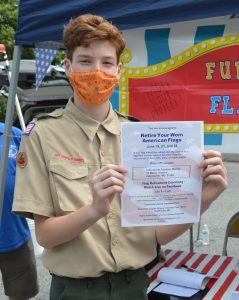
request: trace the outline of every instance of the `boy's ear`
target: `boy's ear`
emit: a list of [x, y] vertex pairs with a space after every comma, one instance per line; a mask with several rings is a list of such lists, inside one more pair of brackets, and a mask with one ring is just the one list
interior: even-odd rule
[[118, 70], [117, 74], [118, 73], [117, 75], [120, 75], [121, 73], [122, 67], [122, 63], [120, 62], [117, 67], [117, 72]]
[[67, 58], [64, 59], [65, 72], [68, 78], [70, 70], [71, 66], [71, 63], [69, 59]]

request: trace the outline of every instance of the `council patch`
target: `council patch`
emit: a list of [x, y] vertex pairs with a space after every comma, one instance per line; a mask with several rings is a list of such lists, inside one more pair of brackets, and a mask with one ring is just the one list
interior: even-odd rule
[[17, 165], [21, 168], [24, 168], [26, 166], [27, 162], [27, 156], [25, 152], [20, 152], [17, 154], [16, 161]]

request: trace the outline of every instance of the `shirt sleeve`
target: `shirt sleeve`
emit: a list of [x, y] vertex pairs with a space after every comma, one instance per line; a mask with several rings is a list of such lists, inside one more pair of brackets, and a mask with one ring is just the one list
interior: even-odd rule
[[49, 217], [54, 215], [54, 210], [51, 193], [47, 163], [46, 154], [44, 150], [44, 143], [43, 145], [44, 138], [41, 136], [39, 127], [37, 124], [28, 136], [23, 134], [17, 159], [17, 166], [15, 190], [14, 193], [13, 212], [22, 216], [30, 218], [33, 218], [33, 214], [36, 214]]

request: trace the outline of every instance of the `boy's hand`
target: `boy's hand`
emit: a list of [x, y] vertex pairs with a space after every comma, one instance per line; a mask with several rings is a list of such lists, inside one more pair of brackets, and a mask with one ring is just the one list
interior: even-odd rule
[[227, 173], [226, 169], [222, 160], [221, 153], [217, 151], [212, 150], [208, 150], [203, 152], [204, 158], [203, 162], [199, 166], [203, 168], [203, 174], [202, 172], [203, 179], [202, 202], [202, 212], [204, 212], [217, 197], [226, 189], [227, 185]]
[[91, 180], [91, 184], [93, 196], [92, 208], [93, 208], [95, 213], [100, 217], [102, 217], [108, 214], [110, 210], [110, 206], [113, 199], [116, 194], [122, 192], [124, 187], [124, 178], [123, 174], [127, 172], [127, 169], [121, 166], [109, 164], [99, 170], [95, 172]]

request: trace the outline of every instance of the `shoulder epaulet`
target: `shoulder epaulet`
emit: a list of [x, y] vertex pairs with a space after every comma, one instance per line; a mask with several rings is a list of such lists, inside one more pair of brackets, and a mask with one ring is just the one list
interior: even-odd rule
[[57, 118], [63, 115], [63, 109], [61, 108], [59, 109], [57, 109], [52, 112], [48, 113], [41, 113], [35, 116], [35, 119], [38, 120], [45, 119], [50, 117], [53, 118]]
[[137, 118], [133, 116], [129, 115], [128, 118], [130, 121], [135, 122], [140, 122], [140, 119]]
[[114, 111], [120, 116], [130, 121], [135, 122], [139, 122], [141, 121], [137, 118], [133, 116], [129, 115], [125, 115], [121, 113], [116, 110]]

